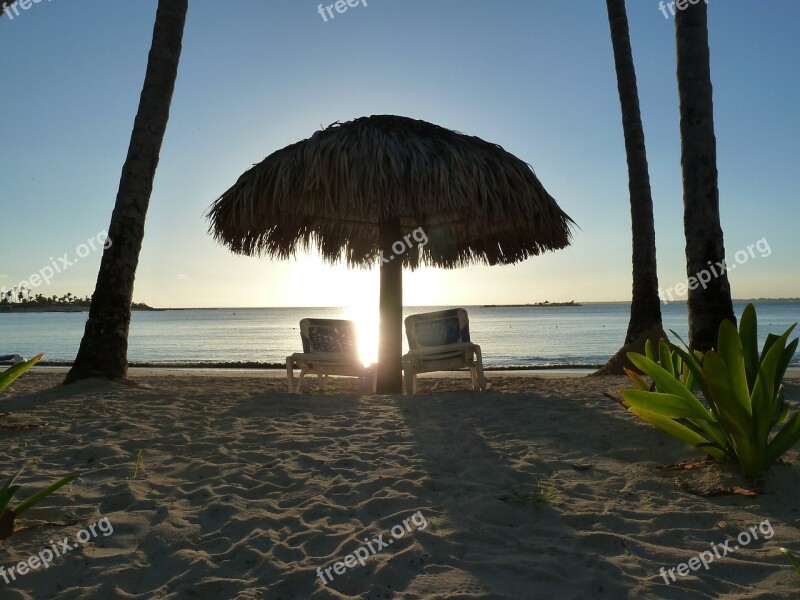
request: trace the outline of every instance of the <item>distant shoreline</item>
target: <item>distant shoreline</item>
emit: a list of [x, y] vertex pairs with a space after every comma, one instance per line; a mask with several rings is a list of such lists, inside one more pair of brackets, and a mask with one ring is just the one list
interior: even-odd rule
[[[129, 361], [129, 368], [166, 369], [207, 370], [266, 370], [271, 371], [275, 370], [286, 371], [286, 363], [249, 361], [247, 362], [232, 362], [210, 361], [189, 362], [169, 361], [156, 362], [150, 361]], [[582, 364], [528, 365], [485, 365], [483, 370], [492, 372], [513, 371], [567, 370], [594, 370], [600, 368], [600, 364]], [[37, 367], [71, 367], [73, 363], [69, 361], [51, 361], [43, 360], [37, 364]]]
[[[530, 307], [581, 307], [587, 305], [610, 304], [630, 304], [630, 301], [617, 300], [610, 301], [548, 302], [520, 304], [496, 304], [474, 305], [465, 304], [429, 305], [409, 305], [405, 308], [439, 308], [445, 306], [460, 306], [466, 308], [507, 308]], [[153, 312], [176, 311], [224, 311], [278, 309], [306, 309], [310, 310], [340, 308], [347, 308], [342, 306], [255, 306], [247, 307], [243, 306], [235, 307], [169, 307], [157, 308], [137, 303], [131, 311]], [[50, 305], [46, 306], [25, 306], [0, 304], [0, 314], [24, 312], [29, 313], [54, 312], [88, 312], [89, 306]], [[739, 303], [754, 302], [752, 303], [800, 303], [800, 298], [768, 298], [746, 299], [735, 298], [732, 302]]]
[[[40, 306], [18, 306], [0, 305], [0, 313], [45, 313], [58, 312], [62, 313], [85, 312], [89, 311], [90, 306], [60, 306], [56, 305]], [[172, 309], [164, 309], [138, 306], [132, 308], [132, 311], [163, 311]]]
[[552, 307], [579, 307], [583, 305], [575, 302], [576, 301], [564, 302], [553, 302], [545, 301], [545, 302], [522, 304], [504, 304], [494, 305], [496, 304], [483, 305], [482, 308], [488, 308], [533, 307], [547, 308]]
[[[285, 364], [273, 363], [201, 363], [184, 364], [170, 363], [157, 363], [133, 361], [129, 364], [130, 376], [137, 376], [143, 373], [170, 375], [181, 374], [188, 376], [201, 376], [206, 375], [233, 376], [250, 374], [254, 376], [258, 374], [271, 378], [281, 378], [286, 376]], [[508, 376], [535, 377], [547, 377], [551, 376], [566, 377], [585, 377], [600, 368], [601, 364], [583, 364], [565, 365], [538, 365], [484, 366], [484, 371]], [[65, 372], [73, 365], [69, 361], [42, 361], [33, 368], [32, 372]], [[786, 379], [800, 379], [800, 366], [790, 366], [786, 372]], [[469, 376], [469, 371], [447, 372], [446, 377], [458, 377]], [[424, 376], [442, 376], [442, 372], [436, 375], [427, 374]]]

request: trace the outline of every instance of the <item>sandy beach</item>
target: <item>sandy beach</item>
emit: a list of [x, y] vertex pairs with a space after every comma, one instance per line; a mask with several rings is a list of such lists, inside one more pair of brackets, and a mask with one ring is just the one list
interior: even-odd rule
[[[22, 476], [20, 498], [65, 474], [79, 471], [83, 476], [18, 519], [18, 532], [0, 545], [0, 565], [7, 570], [63, 540], [75, 547], [32, 571], [0, 583], [3, 598], [222, 598], [273, 599], [412, 598], [797, 598], [800, 581], [778, 549], [800, 543], [800, 457], [795, 449], [769, 471], [760, 496], [701, 496], [695, 494], [746, 484], [729, 465], [713, 465], [682, 471], [658, 469], [701, 454], [638, 421], [600, 393], [624, 387], [624, 378], [561, 377], [551, 378], [490, 375], [491, 389], [484, 394], [467, 392], [464, 379], [424, 378], [418, 397], [357, 396], [353, 380], [337, 380], [326, 394], [287, 395], [282, 379], [250, 373], [235, 376], [139, 373], [127, 382], [88, 381], [62, 388], [59, 373], [33, 372], [18, 380], [0, 402], [3, 475], [35, 458], [39, 467]], [[715, 548], [720, 556], [682, 577], [674, 567]], [[785, 384], [794, 408], [800, 398], [800, 381]], [[677, 579], [667, 585], [660, 569], [672, 569]], [[132, 478], [140, 449], [143, 461], [136, 478]], [[741, 532], [757, 538], [739, 545]]]
[[701, 0], [550, 2], [230, 2], [224, 5], [178, 0], [82, 3], [0, 0], [0, 77], [8, 111], [1, 141], [4, 226], [0, 246], [0, 600], [800, 600], [800, 255], [797, 97], [800, 93], [800, 2], [764, 2], [744, 13], [743, 3]]

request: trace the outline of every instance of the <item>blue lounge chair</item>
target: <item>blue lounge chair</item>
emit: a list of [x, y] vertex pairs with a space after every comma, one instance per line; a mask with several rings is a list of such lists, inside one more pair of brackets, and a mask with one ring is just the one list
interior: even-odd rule
[[[328, 377], [332, 375], [357, 377], [361, 380], [363, 392], [375, 393], [377, 370], [363, 366], [358, 352], [356, 330], [354, 321], [331, 319], [302, 319], [300, 323], [300, 328], [303, 352], [293, 354], [285, 359], [289, 393], [300, 393], [304, 376], [308, 373], [318, 375], [319, 389], [325, 391]], [[299, 380], [295, 389], [293, 374], [294, 368], [300, 368]]]
[[470, 370], [473, 389], [486, 390], [486, 382], [483, 371], [482, 358], [480, 346], [471, 342], [469, 332], [469, 323], [466, 309], [460, 308], [408, 316], [404, 321], [410, 350], [403, 358], [403, 368], [405, 375], [407, 394], [412, 396], [417, 390], [417, 377], [419, 373], [460, 370], [466, 367]]

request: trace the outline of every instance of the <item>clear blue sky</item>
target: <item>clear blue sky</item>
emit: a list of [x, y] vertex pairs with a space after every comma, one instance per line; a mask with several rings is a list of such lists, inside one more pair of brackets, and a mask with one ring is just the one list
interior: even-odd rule
[[[178, 81], [150, 208], [134, 299], [159, 306], [292, 306], [349, 305], [354, 294], [377, 296], [377, 273], [328, 267], [313, 255], [283, 262], [235, 256], [209, 238], [203, 212], [243, 171], [273, 151], [310, 135], [321, 126], [365, 115], [391, 113], [424, 119], [496, 142], [531, 164], [548, 190], [579, 225], [571, 248], [507, 267], [423, 271], [406, 275], [405, 304], [473, 304], [571, 300], [626, 300], [630, 298], [630, 224], [626, 165], [605, 3], [600, 0], [507, 0], [500, 2], [469, 0], [370, 0], [325, 23], [312, 0], [191, 0]], [[0, 287], [15, 285], [65, 253], [74, 260], [78, 246], [107, 228], [143, 80], [157, 1], [50, 0], [0, 21], [0, 78], [4, 109], [0, 129], [0, 190], [4, 223], [0, 244]], [[729, 258], [764, 237], [772, 252], [751, 258], [731, 274], [734, 297], [800, 297], [800, 202], [800, 35], [800, 4], [795, 0], [709, 0], [710, 28], [723, 229]], [[665, 19], [655, 0], [629, 0], [628, 6], [654, 196], [660, 282], [665, 289], [685, 280], [681, 184], [673, 18]], [[92, 293], [100, 254], [93, 251], [34, 293]]]

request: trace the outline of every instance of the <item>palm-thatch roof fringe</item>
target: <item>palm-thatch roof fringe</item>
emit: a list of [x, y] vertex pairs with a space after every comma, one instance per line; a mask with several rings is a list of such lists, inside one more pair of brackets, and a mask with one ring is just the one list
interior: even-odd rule
[[287, 258], [315, 246], [330, 263], [343, 259], [351, 266], [372, 265], [379, 248], [378, 223], [399, 217], [403, 237], [421, 227], [429, 243], [419, 248], [416, 240], [402, 255], [403, 266], [413, 269], [421, 265], [451, 268], [473, 263], [500, 264], [515, 263], [542, 252], [568, 246], [572, 221], [543, 187], [530, 166], [497, 145], [425, 122], [396, 116], [374, 116], [331, 125], [305, 140], [278, 150], [243, 174], [233, 187], [220, 196], [209, 211], [210, 233], [237, 253]]

